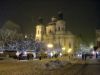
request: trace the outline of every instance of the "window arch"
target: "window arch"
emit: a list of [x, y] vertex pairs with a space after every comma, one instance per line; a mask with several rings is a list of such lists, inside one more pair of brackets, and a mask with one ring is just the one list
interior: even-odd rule
[[52, 33], [52, 30], [50, 28], [49, 33]]
[[60, 31], [60, 27], [58, 27], [58, 31]]

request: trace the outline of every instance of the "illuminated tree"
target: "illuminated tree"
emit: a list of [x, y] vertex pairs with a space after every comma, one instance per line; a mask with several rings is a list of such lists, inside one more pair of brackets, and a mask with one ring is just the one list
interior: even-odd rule
[[46, 49], [46, 45], [42, 42], [35, 42], [34, 46], [35, 44], [35, 48], [36, 52], [43, 53], [44, 53]]

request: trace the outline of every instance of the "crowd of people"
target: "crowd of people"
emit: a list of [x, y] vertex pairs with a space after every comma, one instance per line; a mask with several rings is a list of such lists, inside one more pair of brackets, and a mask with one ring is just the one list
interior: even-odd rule
[[[31, 53], [34, 53], [33, 54], [33, 58], [34, 57], [37, 57], [41, 59], [42, 58], [46, 58], [48, 56], [50, 58], [54, 56], [54, 57], [58, 57], [60, 52], [62, 51], [59, 49], [54, 49], [54, 51], [50, 50], [45, 46], [47, 45], [43, 43], [43, 42], [31, 40], [29, 39], [26, 39], [22, 40], [17, 40], [9, 41], [3, 42], [5, 41], [0, 41], [0, 51], [4, 51], [2, 52], [6, 54], [4, 55], [9, 55], [9, 57], [12, 52], [14, 53], [12, 55], [11, 56], [14, 54], [15, 51], [15, 55], [20, 59], [23, 59], [27, 57], [28, 58], [30, 57], [28, 55], [32, 55], [32, 54], [29, 53], [31, 52], [27, 52], [29, 51], [33, 51]], [[28, 53], [25, 53], [26, 52]]]

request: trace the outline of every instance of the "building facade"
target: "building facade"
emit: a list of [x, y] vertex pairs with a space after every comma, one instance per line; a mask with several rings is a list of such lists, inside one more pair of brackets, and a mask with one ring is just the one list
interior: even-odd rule
[[64, 53], [73, 53], [77, 45], [76, 36], [69, 31], [66, 30], [66, 22], [63, 20], [63, 16], [61, 12], [59, 15], [58, 13], [58, 18], [53, 17], [51, 18], [51, 22], [50, 22], [46, 25], [44, 25], [41, 23], [37, 25], [36, 26], [36, 33], [35, 40], [38, 40], [43, 42], [47, 44], [52, 44], [54, 48], [55, 47], [56, 48], [57, 47], [61, 47], [62, 51], [64, 51]]

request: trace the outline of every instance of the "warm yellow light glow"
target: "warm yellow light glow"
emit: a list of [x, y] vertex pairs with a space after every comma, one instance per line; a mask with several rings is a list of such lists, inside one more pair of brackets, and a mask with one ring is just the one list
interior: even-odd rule
[[25, 38], [27, 38], [27, 35], [25, 35]]
[[49, 48], [53, 48], [53, 44], [48, 44], [47, 47]]
[[36, 35], [36, 37], [41, 37], [38, 35]]
[[63, 47], [62, 50], [65, 51], [65, 47]]
[[70, 47], [68, 50], [68, 53], [71, 53], [72, 51], [72, 49]]

